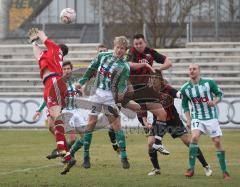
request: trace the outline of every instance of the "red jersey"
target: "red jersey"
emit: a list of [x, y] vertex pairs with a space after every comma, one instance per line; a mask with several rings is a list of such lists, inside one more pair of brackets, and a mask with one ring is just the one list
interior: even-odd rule
[[55, 73], [56, 73], [60, 76], [62, 76], [63, 72], [62, 73], [62, 68], [63, 56], [62, 52], [59, 46], [49, 39], [47, 39], [44, 43], [47, 48], [47, 50], [45, 50], [40, 54], [39, 61], [40, 73], [40, 77], [43, 78], [43, 72], [46, 67], [50, 72]]
[[[158, 52], [151, 48], [146, 47], [143, 53], [139, 53], [133, 46], [129, 51], [128, 56], [128, 61], [135, 63], [147, 63], [151, 66], [153, 66], [153, 62], [159, 63], [163, 64], [166, 58], [167, 57], [163, 55], [158, 53]], [[133, 85], [134, 84], [144, 84], [148, 82], [150, 73], [148, 69], [146, 68], [140, 68], [135, 70], [131, 69], [131, 74], [130, 79]]]

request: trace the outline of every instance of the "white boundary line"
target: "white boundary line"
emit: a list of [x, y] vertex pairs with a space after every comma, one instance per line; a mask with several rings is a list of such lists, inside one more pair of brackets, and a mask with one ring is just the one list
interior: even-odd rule
[[41, 169], [53, 167], [60, 166], [64, 165], [60, 163], [56, 163], [54, 164], [48, 165], [37, 167], [28, 168], [15, 170], [7, 172], [0, 172], [0, 176], [2, 176], [15, 173], [28, 172], [28, 171]]

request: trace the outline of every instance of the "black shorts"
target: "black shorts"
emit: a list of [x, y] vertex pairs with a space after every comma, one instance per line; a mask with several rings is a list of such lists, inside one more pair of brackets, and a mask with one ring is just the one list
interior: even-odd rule
[[[158, 134], [163, 137], [167, 132], [171, 135], [174, 139], [182, 136], [183, 135], [188, 133], [187, 129], [186, 128], [180, 118], [177, 116], [175, 119], [167, 121], [166, 124], [167, 125], [163, 125], [159, 126], [157, 130], [160, 132]], [[154, 136], [156, 131], [156, 129], [154, 126], [151, 130], [150, 128], [150, 132], [149, 134], [150, 136]]]

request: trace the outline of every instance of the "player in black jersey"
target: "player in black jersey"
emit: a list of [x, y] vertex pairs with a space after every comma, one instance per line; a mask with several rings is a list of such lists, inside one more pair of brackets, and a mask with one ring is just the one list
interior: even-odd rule
[[[152, 73], [157, 72], [161, 73], [161, 71], [165, 70], [170, 68], [172, 64], [168, 57], [164, 55], [159, 53], [155, 50], [151, 48], [147, 47], [147, 42], [142, 34], [136, 34], [133, 38], [133, 47], [129, 49], [127, 57], [130, 65], [130, 81], [132, 85], [133, 89], [133, 94], [130, 98], [139, 104], [154, 115], [155, 115], [157, 120], [154, 123], [157, 125], [165, 124], [166, 113], [160, 103], [155, 101], [157, 100], [153, 97], [148, 85]], [[161, 137], [156, 136], [156, 141], [153, 145], [153, 147], [163, 154], [168, 155], [169, 153], [162, 144]], [[161, 64], [153, 69], [153, 62]]]

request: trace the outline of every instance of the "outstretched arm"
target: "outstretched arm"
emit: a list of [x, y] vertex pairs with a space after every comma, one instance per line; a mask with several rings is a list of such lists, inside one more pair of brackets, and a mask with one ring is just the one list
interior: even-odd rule
[[131, 69], [136, 70], [141, 68], [145, 68], [149, 69], [151, 73], [155, 73], [155, 69], [154, 71], [153, 67], [146, 63], [137, 63], [129, 62], [130, 66]]
[[39, 32], [38, 28], [30, 28], [27, 34], [28, 36], [28, 42], [32, 44], [33, 48], [33, 53], [36, 60], [39, 60], [40, 54], [41, 54], [43, 50], [39, 47], [38, 42], [39, 38], [38, 34]]
[[172, 65], [172, 63], [168, 57], [166, 57], [163, 64], [159, 65], [161, 66], [155, 69], [157, 72], [161, 72], [162, 70], [166, 70], [170, 68]]

